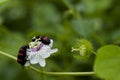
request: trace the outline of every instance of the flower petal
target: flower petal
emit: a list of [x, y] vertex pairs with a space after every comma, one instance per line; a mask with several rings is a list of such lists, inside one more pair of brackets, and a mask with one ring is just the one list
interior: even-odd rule
[[46, 52], [41, 54], [40, 52], [40, 56], [43, 58], [47, 58], [51, 55], [50, 54], [49, 52]]
[[46, 58], [50, 56], [49, 50], [50, 52], [50, 46], [46, 45], [45, 45], [38, 51], [39, 55], [43, 58]]
[[33, 52], [28, 49], [27, 52], [27, 60], [29, 60], [34, 56], [38, 53], [37, 52]]
[[34, 54], [36, 55], [32, 55], [32, 57], [30, 59], [30, 63], [32, 64], [36, 64], [40, 61], [38, 61], [39, 57], [39, 54]]
[[26, 66], [26, 67], [30, 65], [30, 62], [29, 61], [25, 61], [27, 62], [23, 65], [25, 66]]
[[59, 50], [56, 48], [54, 49], [52, 49], [48, 52], [51, 54], [57, 52]]
[[43, 58], [47, 58], [53, 53], [57, 52], [58, 51], [57, 47], [56, 49], [51, 49], [49, 45], [44, 45], [38, 52], [41, 57]]
[[50, 39], [50, 43], [49, 46], [52, 47], [53, 45], [53, 41], [54, 40]]
[[45, 59], [40, 57], [39, 58], [39, 63], [41, 67], [44, 67], [46, 64]]

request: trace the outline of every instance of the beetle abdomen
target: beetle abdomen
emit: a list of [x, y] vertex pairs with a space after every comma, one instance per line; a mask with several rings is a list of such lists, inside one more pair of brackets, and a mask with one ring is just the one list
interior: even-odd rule
[[18, 53], [17, 62], [22, 65], [24, 65], [26, 62], [26, 51], [28, 47], [26, 44], [25, 46], [23, 46], [19, 49]]

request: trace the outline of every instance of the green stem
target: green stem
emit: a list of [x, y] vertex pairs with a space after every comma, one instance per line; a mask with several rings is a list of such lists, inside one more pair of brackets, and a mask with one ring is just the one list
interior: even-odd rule
[[106, 44], [102, 38], [98, 35], [95, 33], [94, 33], [92, 37], [101, 45], [102, 45], [102, 46]]
[[42, 72], [38, 69], [32, 66], [30, 66], [31, 69], [41, 74], [49, 75], [54, 76], [61, 76], [65, 75], [74, 76], [88, 76], [96, 74], [93, 72], [44, 72], [46, 71]]
[[[45, 75], [58, 76], [64, 76], [62, 75], [67, 76], [90, 76], [96, 74], [93, 72], [53, 72], [41, 71], [38, 69], [32, 66], [29, 66], [30, 69], [34, 70], [34, 71], [39, 73], [43, 75], [44, 74]], [[0, 51], [0, 55], [1, 54], [14, 60], [17, 60], [17, 58], [7, 53]]]
[[93, 49], [91, 52], [96, 55], [96, 53]]
[[72, 13], [72, 14], [75, 18], [80, 19], [81, 17], [80, 16], [73, 8], [67, 1], [68, 0], [62, 0], [62, 1], [66, 6]]
[[62, 75], [67, 76], [87, 76], [94, 75], [94, 72], [45, 72], [43, 73], [47, 75], [58, 76], [64, 76]]
[[42, 76], [43, 80], [46, 80], [46, 77], [44, 73], [45, 69], [44, 71], [44, 67], [40, 68], [42, 69]]
[[0, 55], [1, 54], [10, 58], [14, 60], [17, 60], [17, 58], [13, 56], [2, 51], [0, 51]]

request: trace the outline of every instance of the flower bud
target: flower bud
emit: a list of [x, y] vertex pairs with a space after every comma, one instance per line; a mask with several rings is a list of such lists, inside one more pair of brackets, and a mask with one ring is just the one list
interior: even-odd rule
[[84, 39], [78, 39], [75, 44], [74, 47], [73, 46], [71, 51], [73, 52], [74, 51], [78, 51], [79, 52], [81, 56], [85, 56], [86, 55], [92, 51], [92, 45], [88, 40]]

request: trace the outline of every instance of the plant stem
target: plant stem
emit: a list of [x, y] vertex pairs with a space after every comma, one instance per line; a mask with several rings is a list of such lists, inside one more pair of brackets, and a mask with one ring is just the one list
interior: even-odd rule
[[76, 19], [80, 19], [81, 17], [80, 16], [74, 9], [67, 1], [68, 0], [62, 0], [62, 1], [66, 6], [72, 13], [72, 14]]
[[10, 58], [14, 60], [17, 60], [17, 58], [9, 54], [2, 51], [0, 51], [0, 55], [1, 54]]
[[95, 35], [94, 33], [92, 37], [102, 46], [106, 44], [104, 40], [103, 42], [103, 40], [100, 36], [95, 33]]
[[90, 51], [95, 55], [97, 54], [94, 50]]
[[58, 76], [64, 76], [62, 75], [67, 76], [87, 76], [94, 75], [94, 72], [45, 72], [43, 73], [47, 75]]
[[42, 76], [43, 80], [46, 80], [46, 77], [44, 73], [45, 69], [44, 71], [44, 67], [40, 68], [42, 69]]
[[[93, 72], [53, 72], [41, 71], [38, 69], [32, 66], [30, 66], [28, 67], [36, 72], [40, 73], [41, 75], [45, 75], [58, 76], [64, 76], [62, 75], [67, 76], [90, 76], [96, 74]], [[9, 54], [2, 51], [0, 51], [0, 55], [1, 54], [14, 60], [17, 60], [17, 58]]]
[[31, 69], [41, 74], [55, 76], [63, 76], [63, 75], [67, 76], [65, 75], [70, 76], [88, 76], [96, 74], [93, 72], [44, 72], [46, 71], [42, 72], [38, 69], [32, 66], [30, 66]]

